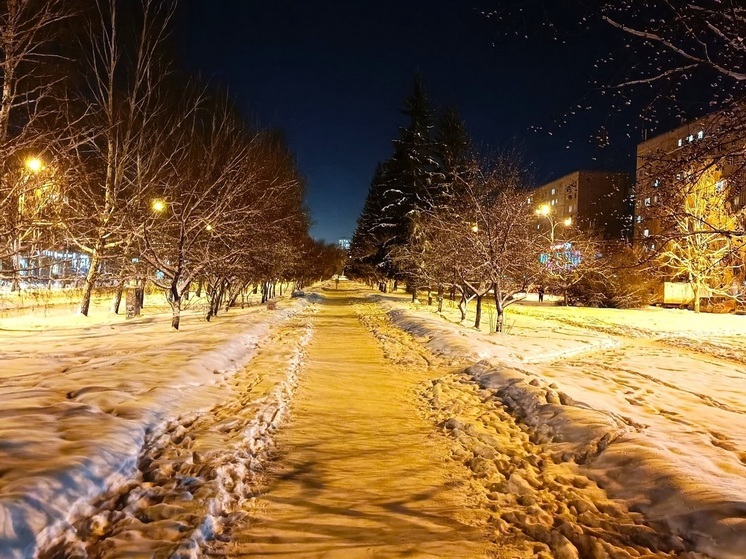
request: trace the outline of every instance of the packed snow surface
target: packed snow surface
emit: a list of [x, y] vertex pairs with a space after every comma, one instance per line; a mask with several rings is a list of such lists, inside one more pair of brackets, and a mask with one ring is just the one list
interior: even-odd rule
[[87, 318], [50, 305], [41, 315], [2, 311], [0, 323], [0, 558], [187, 557], [285, 551], [303, 543], [304, 557], [363, 556], [372, 548], [387, 556], [423, 553], [427, 556], [482, 555], [484, 534], [494, 556], [518, 558], [615, 557], [737, 558], [746, 556], [746, 357], [746, 317], [654, 309], [627, 311], [558, 307], [534, 302], [509, 307], [505, 334], [491, 334], [457, 323], [456, 310], [447, 304], [443, 314], [398, 295], [371, 296], [360, 285], [281, 302], [276, 312], [260, 307], [232, 310], [209, 324], [187, 310], [179, 332], [170, 332], [168, 315], [157, 312], [130, 321], [100, 311]]
[[651, 521], [660, 521], [710, 555], [725, 558], [745, 557], [746, 551], [746, 325], [745, 316], [696, 314], [687, 311], [662, 309], [624, 310], [569, 308], [535, 304], [510, 306], [508, 313], [509, 334], [487, 334], [459, 324], [452, 308], [440, 315], [424, 305], [410, 304], [403, 297], [373, 296], [387, 309], [390, 320], [439, 355], [470, 366], [468, 372], [481, 386], [491, 389], [517, 418], [530, 428], [533, 441], [547, 444], [555, 458], [577, 461], [608, 494], [628, 501], [632, 510], [642, 511]]
[[[164, 439], [181, 443], [201, 413], [214, 407], [241, 384], [233, 381], [274, 328], [308, 307], [306, 300], [292, 300], [273, 312], [260, 307], [235, 311], [209, 324], [193, 313], [186, 313], [180, 332], [170, 331], [168, 315], [153, 315], [131, 320], [96, 313], [90, 318], [59, 313], [42, 320], [36, 315], [3, 317], [0, 354], [0, 554], [4, 558], [32, 557], [66, 532], [68, 522], [93, 513], [88, 530], [96, 533], [110, 520], [90, 511], [90, 499], [134, 481], [141, 498], [146, 500], [148, 492], [137, 469], [154, 462], [167, 473], [174, 460], [160, 460], [153, 456], [164, 448]], [[260, 440], [253, 431], [267, 429], [261, 419], [283, 392], [276, 390], [275, 396], [256, 397], [257, 408], [245, 420], [250, 431], [242, 439]], [[210, 514], [203, 514], [200, 526], [194, 526], [195, 533], [212, 532]], [[157, 514], [168, 518], [168, 506]], [[229, 416], [237, 410], [226, 410], [223, 415]], [[130, 491], [130, 501], [139, 501]], [[258, 384], [250, 379], [242, 384]]]

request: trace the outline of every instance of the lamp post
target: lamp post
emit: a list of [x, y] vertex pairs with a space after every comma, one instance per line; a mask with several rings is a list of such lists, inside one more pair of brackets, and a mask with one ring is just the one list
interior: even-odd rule
[[[550, 242], [553, 246], [555, 239], [555, 228], [560, 222], [556, 222], [552, 214], [550, 206], [546, 205], [543, 205], [535, 211], [535, 214], [540, 217], [545, 217], [549, 221], [550, 227]], [[568, 217], [561, 221], [566, 228], [572, 225], [572, 217]]]

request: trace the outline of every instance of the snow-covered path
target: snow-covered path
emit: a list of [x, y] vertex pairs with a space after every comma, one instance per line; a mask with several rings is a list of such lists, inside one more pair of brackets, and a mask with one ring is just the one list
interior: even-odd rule
[[428, 375], [427, 367], [411, 367], [405, 375], [385, 359], [373, 335], [359, 322], [349, 291], [328, 291], [316, 319], [315, 335], [309, 346], [301, 384], [293, 404], [292, 419], [278, 434], [279, 455], [274, 479], [262, 498], [254, 521], [236, 525], [225, 543], [213, 542], [209, 555], [216, 557], [289, 557], [306, 558], [407, 557], [484, 558], [487, 544], [483, 531], [468, 525], [470, 510], [464, 488], [466, 470], [448, 459], [447, 439], [433, 430], [433, 424], [417, 413], [418, 404], [417, 387]]

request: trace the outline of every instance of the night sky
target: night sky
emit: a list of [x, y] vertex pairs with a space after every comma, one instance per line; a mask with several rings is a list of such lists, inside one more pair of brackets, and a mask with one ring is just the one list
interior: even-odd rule
[[[314, 224], [312, 236], [329, 241], [352, 236], [376, 163], [390, 156], [399, 127], [407, 124], [400, 112], [417, 72], [421, 75], [434, 106], [456, 105], [477, 145], [487, 151], [518, 145], [528, 161], [537, 184], [580, 168], [633, 171], [634, 145], [640, 138], [609, 114], [593, 85], [595, 60], [605, 52], [608, 33], [588, 34], [565, 43], [539, 39], [506, 41], [494, 23], [480, 13], [491, 3], [465, 0], [182, 0], [176, 28], [183, 67], [229, 89], [247, 115], [265, 126], [282, 128], [308, 182], [307, 197]], [[594, 138], [602, 125], [611, 131], [612, 145], [602, 148]], [[594, 109], [581, 115], [567, 114], [578, 105]]]

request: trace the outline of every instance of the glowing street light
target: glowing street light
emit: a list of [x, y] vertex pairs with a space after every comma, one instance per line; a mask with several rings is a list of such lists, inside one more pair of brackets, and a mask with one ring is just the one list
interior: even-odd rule
[[44, 166], [43, 162], [40, 158], [36, 157], [28, 157], [25, 162], [25, 168], [32, 173], [37, 173], [43, 170]]
[[151, 207], [153, 211], [159, 213], [165, 210], [166, 206], [166, 204], [164, 200], [160, 199], [154, 199], [151, 204]]
[[213, 230], [213, 226], [209, 224], [205, 226], [207, 231], [211, 231]]
[[563, 222], [566, 227], [568, 227], [572, 225], [572, 218], [570, 217], [566, 217], [568, 218], [565, 218], [564, 222]]

